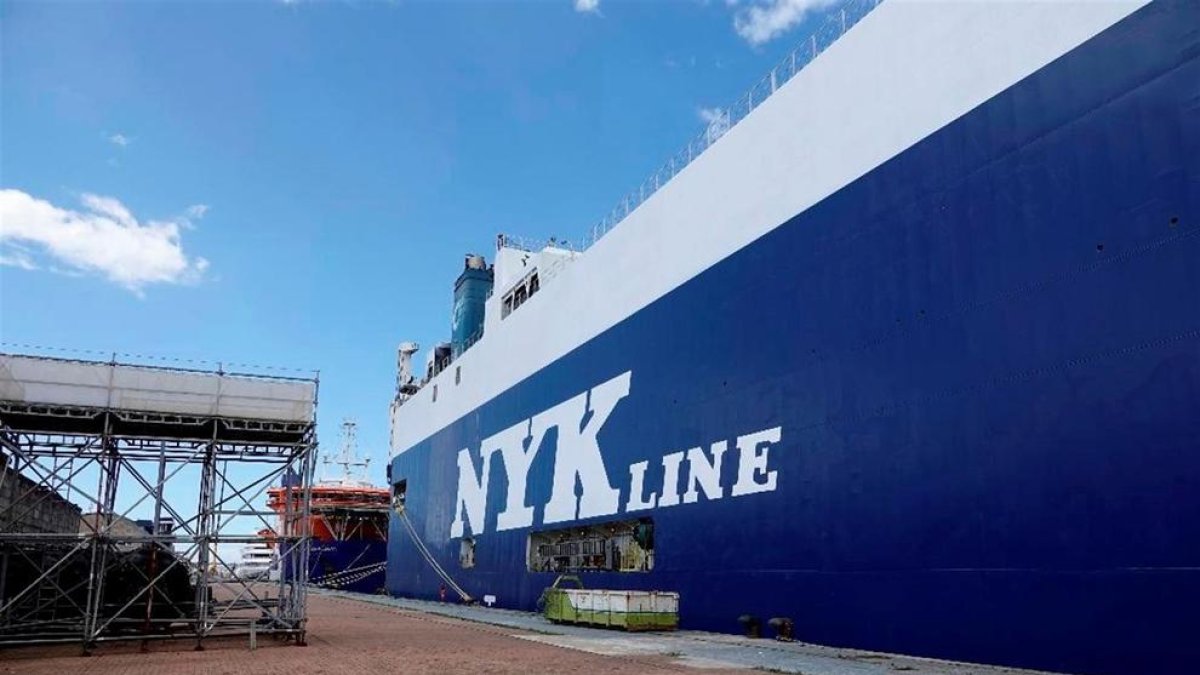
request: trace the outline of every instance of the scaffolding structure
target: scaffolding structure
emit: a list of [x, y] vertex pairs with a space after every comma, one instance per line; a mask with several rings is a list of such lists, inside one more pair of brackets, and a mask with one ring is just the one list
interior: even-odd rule
[[[118, 363], [0, 354], [0, 646], [60, 642], [80, 643], [86, 653], [102, 641], [194, 639], [199, 649], [209, 637], [274, 635], [304, 644], [310, 525], [309, 490], [315, 464], [318, 377], [287, 377]], [[261, 545], [268, 529], [281, 570], [262, 579], [238, 575], [231, 546]], [[266, 508], [266, 490], [281, 484], [287, 496], [277, 512]]]

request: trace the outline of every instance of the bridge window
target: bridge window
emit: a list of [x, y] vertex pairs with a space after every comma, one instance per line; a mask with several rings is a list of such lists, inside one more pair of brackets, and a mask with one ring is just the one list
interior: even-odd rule
[[525, 278], [512, 287], [503, 298], [501, 309], [501, 319], [505, 318], [518, 308], [540, 289], [540, 282], [538, 274], [535, 269]]

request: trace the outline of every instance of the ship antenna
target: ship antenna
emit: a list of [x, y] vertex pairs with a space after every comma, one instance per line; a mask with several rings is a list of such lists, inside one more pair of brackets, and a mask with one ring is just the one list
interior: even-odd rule
[[[365, 482], [365, 476], [361, 479], [357, 478], [352, 468], [361, 468], [364, 474], [369, 466], [370, 458], [360, 459], [357, 454], [356, 447], [356, 436], [357, 422], [351, 418], [345, 418], [342, 423], [342, 439], [340, 451], [332, 463], [341, 466], [343, 472], [339, 482], [344, 485], [349, 485], [359, 482]], [[329, 465], [330, 461], [326, 456], [324, 464]]]

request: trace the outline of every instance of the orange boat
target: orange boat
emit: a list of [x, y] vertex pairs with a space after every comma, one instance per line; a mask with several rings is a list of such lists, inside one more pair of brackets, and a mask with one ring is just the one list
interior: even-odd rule
[[342, 423], [342, 446], [336, 458], [324, 458], [326, 476], [331, 465], [341, 466], [341, 475], [332, 479], [327, 478], [309, 487], [297, 484], [273, 487], [268, 490], [268, 506], [280, 516], [280, 526], [286, 532], [295, 531], [298, 522], [289, 527], [283, 521], [289, 492], [293, 501], [292, 512], [299, 511], [299, 500], [306, 489], [310, 494], [310, 509], [309, 522], [312, 539], [309, 556], [309, 582], [314, 585], [352, 591], [373, 593], [383, 589], [390, 503], [389, 488], [374, 486], [354, 474], [358, 468], [364, 475], [370, 460], [358, 458], [355, 449], [356, 424], [349, 419]]

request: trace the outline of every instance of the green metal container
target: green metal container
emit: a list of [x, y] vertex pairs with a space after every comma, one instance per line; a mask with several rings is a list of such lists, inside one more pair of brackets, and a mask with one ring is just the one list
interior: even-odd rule
[[[679, 593], [671, 592], [643, 591], [618, 591], [591, 589], [584, 589], [580, 578], [573, 576], [560, 576], [551, 587], [544, 591], [542, 598], [546, 618], [552, 622], [615, 628], [632, 631], [651, 630], [675, 630], [678, 626]], [[566, 583], [574, 583], [576, 588], [561, 587]]]

